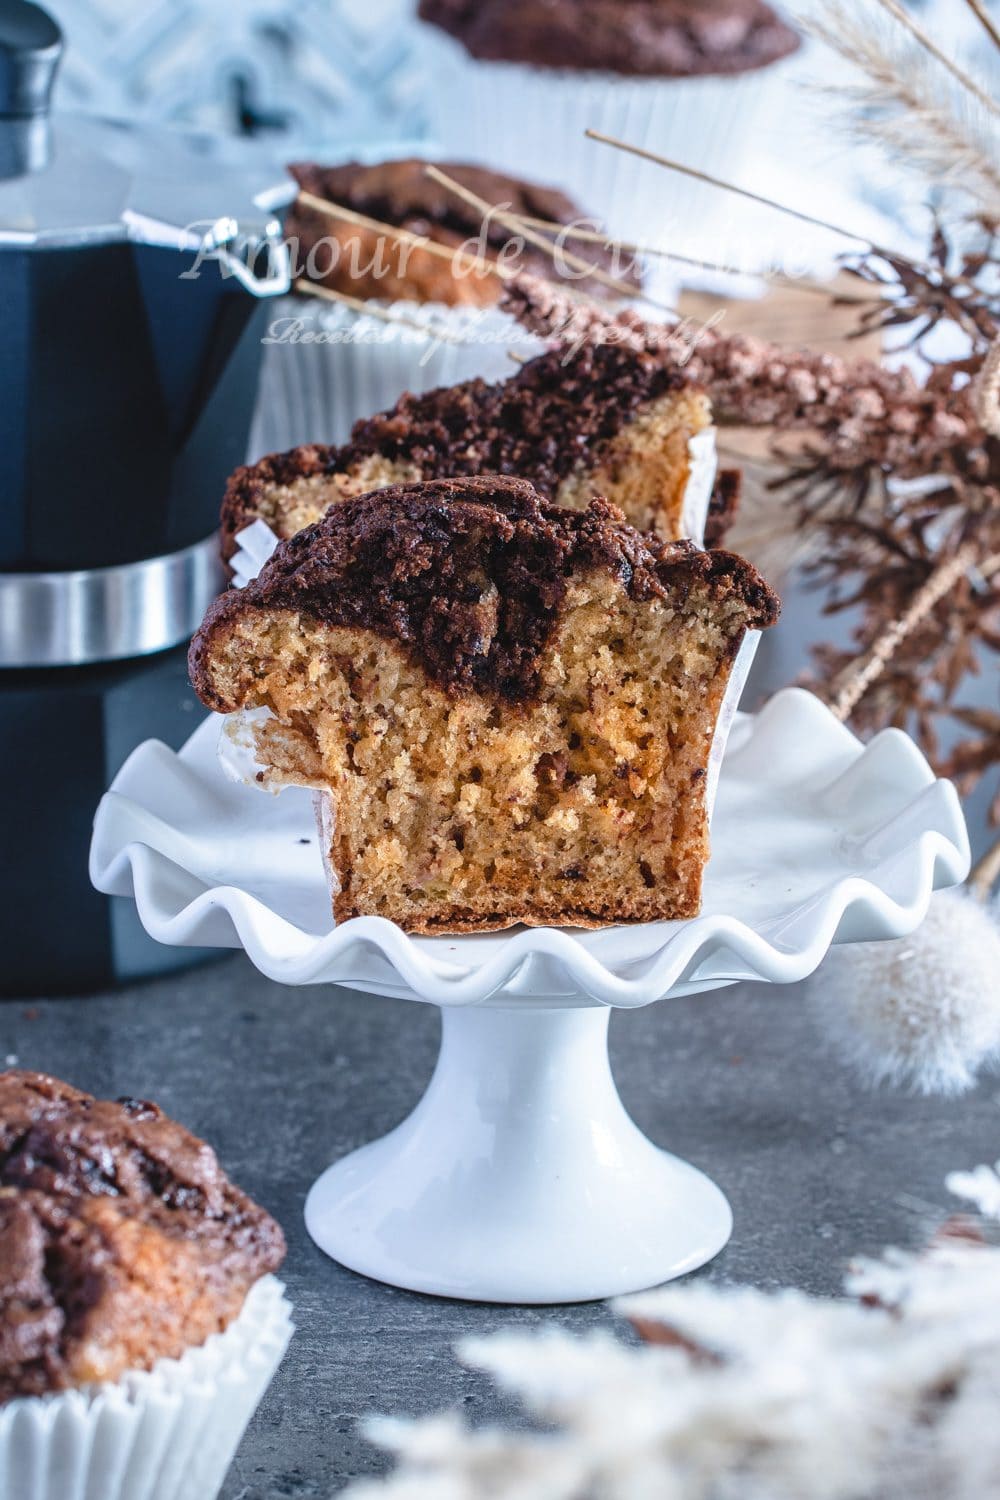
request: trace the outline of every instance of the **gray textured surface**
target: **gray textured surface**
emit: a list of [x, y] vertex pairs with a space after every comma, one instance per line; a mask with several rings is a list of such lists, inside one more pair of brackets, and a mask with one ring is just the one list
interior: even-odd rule
[[[416, 1414], [458, 1403], [477, 1421], [504, 1411], [486, 1381], [461, 1370], [450, 1351], [456, 1337], [509, 1325], [533, 1326], [549, 1318], [575, 1330], [610, 1320], [601, 1306], [519, 1310], [446, 1302], [384, 1288], [342, 1270], [309, 1244], [300, 1219], [306, 1189], [329, 1161], [391, 1127], [413, 1106], [432, 1070], [438, 1036], [438, 1015], [429, 1007], [320, 989], [287, 991], [259, 976], [242, 957], [109, 997], [0, 1006], [0, 1056], [55, 1073], [97, 1093], [147, 1095], [212, 1142], [231, 1174], [282, 1220], [291, 1246], [285, 1273], [299, 1326], [291, 1351], [242, 1446], [223, 1493], [226, 1500], [329, 1496], [354, 1474], [376, 1472], [384, 1462], [357, 1431], [357, 1416], [373, 1411]], [[612, 1054], [623, 1099], [648, 1134], [707, 1169], [731, 1197], [737, 1222], [732, 1243], [704, 1274], [714, 1279], [835, 1292], [847, 1256], [892, 1242], [916, 1244], [945, 1209], [944, 1173], [998, 1155], [997, 1080], [957, 1103], [867, 1094], [825, 1052], [803, 1003], [803, 990], [742, 986], [613, 1018]]]

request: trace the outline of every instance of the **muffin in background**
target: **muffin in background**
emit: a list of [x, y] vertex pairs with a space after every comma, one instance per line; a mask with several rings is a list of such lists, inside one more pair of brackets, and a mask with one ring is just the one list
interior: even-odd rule
[[[500, 297], [501, 279], [459, 253], [449, 260], [431, 251], [323, 212], [298, 198], [286, 220], [286, 233], [298, 253], [298, 263], [307, 278], [357, 298], [482, 307], [492, 306]], [[494, 217], [484, 222], [481, 212], [426, 174], [427, 162], [415, 157], [367, 165], [354, 161], [340, 165], [294, 164], [289, 169], [302, 191], [423, 238], [453, 253], [474, 244], [474, 253], [494, 262], [511, 244], [514, 232]], [[440, 169], [479, 199], [523, 218], [563, 226], [593, 222], [583, 209], [557, 189], [461, 162], [440, 162]], [[594, 290], [598, 282], [579, 273], [568, 261], [555, 262], [542, 248], [523, 240], [508, 267]], [[631, 263], [619, 271], [605, 246], [565, 241], [567, 252], [639, 290], [641, 280]]]
[[306, 444], [234, 470], [223, 498], [220, 533], [223, 559], [245, 578], [251, 559], [238, 557], [246, 529], [264, 526], [280, 541], [319, 521], [331, 506], [366, 493], [403, 484], [488, 475], [513, 475], [529, 480], [546, 500], [561, 507], [584, 509], [596, 494], [617, 503], [635, 528], [717, 547], [734, 516], [740, 489], [733, 472], [716, 477], [715, 437], [709, 392], [681, 371], [668, 369], [652, 352], [616, 344], [582, 344], [577, 348], [553, 347], [493, 384], [476, 379], [399, 399], [392, 407], [357, 423], [345, 445]]
[[762, 0], [420, 0], [428, 68], [435, 82], [429, 94], [432, 131], [444, 148], [516, 173], [543, 156], [549, 176], [570, 194], [585, 196], [620, 236], [668, 247], [695, 217], [706, 242], [728, 208], [711, 190], [584, 138], [589, 127], [733, 180], [767, 144], [767, 126], [779, 108], [782, 65], [799, 47], [799, 36]]
[[798, 49], [798, 35], [762, 0], [420, 0], [419, 15], [457, 38], [472, 56], [482, 60], [519, 62], [549, 68], [615, 72], [627, 76], [679, 77], [742, 73], [777, 61]]
[[291, 1333], [290, 1307], [273, 1273], [285, 1258], [284, 1236], [274, 1220], [228, 1180], [210, 1148], [145, 1100], [100, 1101], [44, 1074], [13, 1071], [0, 1074], [0, 1492], [26, 1500], [65, 1500], [68, 1495], [99, 1495], [102, 1500], [214, 1500], [240, 1438], [286, 1350]]
[[[448, 258], [326, 214], [298, 200], [285, 218], [292, 259], [305, 278], [372, 306], [371, 314], [304, 295], [283, 299], [272, 312], [248, 457], [249, 461], [307, 443], [345, 442], [355, 422], [393, 405], [405, 391], [417, 394], [477, 377], [499, 380], [516, 368], [514, 357], [531, 357], [544, 347], [495, 306], [502, 286], [498, 277], [467, 260]], [[425, 174], [426, 161], [407, 157], [368, 165], [354, 161], [338, 165], [299, 163], [289, 168], [299, 186], [315, 196], [375, 220], [421, 235], [452, 252], [470, 240], [482, 243], [488, 258], [495, 258], [512, 237], [495, 218], [484, 227], [480, 213]], [[485, 201], [547, 223], [594, 222], [580, 206], [556, 189], [460, 162], [441, 161], [441, 169]], [[510, 267], [560, 279], [560, 269], [544, 251], [524, 241]], [[619, 269], [603, 246], [567, 240], [566, 250], [618, 278]], [[587, 293], [615, 294], [565, 263], [565, 279]], [[639, 290], [639, 272], [627, 261], [619, 273], [626, 284]], [[377, 256], [380, 275], [369, 270]]]

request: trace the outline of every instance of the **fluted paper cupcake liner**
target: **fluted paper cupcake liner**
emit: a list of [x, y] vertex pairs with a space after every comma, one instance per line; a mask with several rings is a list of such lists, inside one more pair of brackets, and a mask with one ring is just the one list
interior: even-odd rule
[[0, 1408], [0, 1500], [215, 1500], [241, 1437], [285, 1353], [292, 1333], [291, 1306], [278, 1279], [267, 1275], [252, 1288], [239, 1315], [226, 1330], [175, 1360], [161, 1360], [151, 1371], [130, 1373], [114, 1384], [38, 1397], [17, 1398]]
[[511, 352], [524, 359], [542, 351], [543, 345], [522, 331], [513, 319], [495, 308], [456, 307], [400, 301], [376, 305], [396, 323], [343, 306], [323, 305], [296, 296], [276, 303], [265, 337], [261, 376], [250, 442], [250, 460], [305, 443], [339, 443], [346, 440], [354, 423], [391, 407], [406, 390], [417, 394], [474, 378], [503, 379], [517, 370]]
[[473, 60], [455, 40], [429, 26], [420, 28], [426, 63], [436, 82], [429, 101], [431, 129], [446, 156], [549, 182], [568, 192], [585, 213], [599, 216], [616, 237], [703, 255], [713, 235], [723, 234], [733, 206], [723, 193], [584, 136], [588, 127], [737, 182], [756, 152], [767, 149], [769, 129], [780, 109], [787, 62], [735, 75], [688, 78], [635, 78], [609, 73], [582, 72]]

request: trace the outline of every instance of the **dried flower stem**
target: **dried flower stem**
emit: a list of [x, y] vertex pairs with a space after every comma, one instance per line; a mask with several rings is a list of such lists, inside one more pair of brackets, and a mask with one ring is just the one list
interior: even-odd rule
[[790, 290], [797, 290], [829, 298], [831, 294], [829, 287], [817, 282], [785, 276], [781, 273], [756, 271], [690, 256], [658, 247], [637, 244], [618, 240], [601, 231], [588, 230], [575, 225], [562, 225], [557, 222], [525, 216], [520, 220], [524, 224], [549, 232], [558, 232], [563, 238], [603, 245], [612, 250], [636, 257], [658, 258], [701, 270], [739, 277], [752, 277], [763, 276], [769, 279], [777, 279]]
[[944, 185], [957, 186], [981, 199], [987, 216], [995, 213], [1000, 190], [995, 147], [995, 120], [964, 95], [957, 97], [944, 70], [907, 49], [905, 55], [870, 20], [863, 7], [840, 0], [826, 0], [824, 7], [803, 17], [804, 28], [866, 77], [868, 88], [852, 81], [850, 72], [832, 88], [851, 104], [854, 135], [867, 142], [874, 136], [893, 159], [909, 162], [925, 180], [933, 181], [939, 189]]
[[633, 243], [616, 239], [604, 231], [587, 229], [577, 225], [565, 225], [558, 222], [529, 216], [519, 216], [519, 222], [528, 226], [569, 239], [600, 245], [637, 257], [650, 257], [675, 261], [695, 267], [731, 274], [748, 274], [733, 268], [717, 263], [688, 256], [656, 246]]
[[976, 16], [995, 45], [1000, 49], [1000, 33], [991, 17], [980, 0], [966, 0], [967, 4]]
[[991, 346], [985, 357], [980, 371], [975, 381], [974, 396], [974, 404], [976, 415], [985, 432], [994, 437], [1000, 437], [1000, 337]]
[[1000, 181], [994, 153], [977, 127], [976, 109], [958, 108], [953, 97], [943, 97], [937, 71], [915, 66], [912, 57], [902, 61], [873, 26], [860, 24], [856, 10], [834, 0], [828, 0], [822, 9], [803, 18], [804, 28], [866, 78], [868, 87], [857, 87], [849, 75], [832, 89], [850, 101], [856, 135], [867, 142], [875, 137], [894, 160], [906, 160], [926, 178], [962, 185], [992, 211], [1000, 195]]
[[906, 611], [890, 627], [867, 655], [850, 669], [831, 704], [831, 711], [842, 723], [847, 721], [860, 701], [889, 665], [899, 647], [963, 576], [973, 571], [984, 580], [1000, 569], [1000, 554], [979, 563], [976, 545], [968, 543], [934, 570], [917, 592]]
[[657, 353], [669, 367], [685, 369], [689, 377], [710, 388], [717, 420], [740, 425], [808, 432], [822, 439], [824, 460], [829, 469], [850, 475], [871, 464], [909, 479], [935, 472], [959, 442], [974, 450], [982, 440], [968, 387], [941, 392], [920, 386], [908, 370], [891, 370], [867, 360], [848, 361], [833, 354], [806, 350], [797, 352], [745, 334], [725, 335], [709, 322], [696, 329], [645, 323], [632, 312], [571, 303], [561, 288], [526, 274], [504, 285], [500, 306], [536, 336], [568, 344], [609, 342]]
[[649, 150], [621, 140], [588, 127], [585, 134], [588, 138], [624, 151], [681, 174], [754, 202], [863, 245], [876, 252], [878, 248], [866, 235], [861, 235], [737, 185]]
[[303, 190], [298, 194], [298, 201], [313, 209], [330, 217], [384, 234], [403, 242], [411, 244], [454, 265], [457, 260], [466, 262], [469, 266], [501, 277], [505, 274], [500, 267], [486, 257], [436, 243], [425, 235], [420, 235], [399, 226], [393, 226]]
[[[425, 169], [428, 176], [487, 217], [491, 216], [499, 223], [543, 251], [554, 261], [559, 254], [567, 266], [611, 289], [621, 296], [631, 299], [643, 295], [637, 286], [612, 276], [599, 267], [554, 245], [551, 240], [531, 229], [523, 219], [488, 202], [466, 188], [435, 166], [428, 164]], [[642, 298], [650, 305], [672, 317], [678, 316], [677, 310], [648, 298]]]
[[1000, 115], [1000, 106], [940, 48], [897, 0], [878, 0], [879, 4], [900, 24], [906, 29], [923, 48], [955, 78], [958, 83], [975, 97], [994, 115]]

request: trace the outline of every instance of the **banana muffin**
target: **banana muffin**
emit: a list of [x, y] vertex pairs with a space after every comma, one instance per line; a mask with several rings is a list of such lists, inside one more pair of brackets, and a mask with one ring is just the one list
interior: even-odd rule
[[267, 709], [249, 719], [261, 781], [314, 787], [337, 922], [361, 914], [383, 915], [413, 933], [491, 930], [519, 923], [588, 926], [692, 916], [698, 911], [709, 846], [708, 776], [717, 721], [734, 660], [748, 631], [774, 623], [778, 601], [751, 565], [739, 557], [638, 533], [606, 499], [576, 511], [545, 504], [524, 479], [484, 476], [401, 486], [344, 501], [277, 549], [256, 581], [215, 601], [191, 646], [191, 677], [202, 702], [222, 714]]
[[[355, 298], [485, 307], [496, 304], [503, 286], [499, 276], [469, 259], [474, 255], [495, 263], [501, 256], [506, 272], [525, 271], [555, 280], [568, 279], [578, 289], [607, 291], [607, 284], [582, 275], [562, 250], [639, 291], [642, 279], [631, 257], [615, 259], [606, 245], [569, 239], [562, 242], [555, 258], [515, 233], [493, 215], [485, 220], [479, 211], [427, 175], [424, 159], [408, 158], [367, 165], [354, 161], [337, 165], [298, 162], [288, 168], [301, 189], [319, 199], [427, 239], [435, 245], [467, 254], [447, 259], [419, 245], [327, 213], [297, 198], [286, 220], [286, 233], [294, 249], [297, 274]], [[561, 191], [474, 165], [442, 161], [441, 170], [479, 198], [538, 226], [582, 224], [592, 230], [596, 222]]]
[[238, 1316], [252, 1287], [284, 1260], [284, 1240], [279, 1225], [226, 1178], [213, 1151], [150, 1103], [135, 1099], [100, 1101], [46, 1075], [23, 1071], [0, 1073], [0, 1402], [116, 1381], [128, 1372], [150, 1369], [159, 1359], [174, 1359], [225, 1329]]
[[[703, 257], [705, 245], [732, 240], [732, 200], [728, 194], [588, 137], [588, 131], [658, 153], [661, 157], [708, 170], [720, 180], [739, 183], [753, 176], [754, 164], [786, 138], [796, 102], [792, 86], [803, 73], [795, 57], [801, 38], [764, 0], [420, 0], [418, 34], [426, 70], [436, 81], [427, 98], [429, 131], [444, 155], [488, 163], [497, 170], [520, 175], [544, 155], [546, 179], [592, 209], [621, 242]], [[746, 251], [762, 268], [781, 255], [782, 244]]]
[[740, 73], [769, 65], [797, 50], [799, 36], [762, 0], [420, 0], [419, 16], [450, 34], [476, 59], [521, 63], [543, 68], [606, 71], [630, 76], [681, 77]]
[[[340, 446], [305, 445], [237, 469], [229, 482], [222, 508], [222, 546], [226, 560], [234, 553], [238, 532], [260, 518], [283, 540], [320, 518], [333, 503], [380, 488], [422, 481], [495, 473], [528, 479], [543, 497], [561, 506], [582, 507], [597, 493], [619, 505], [631, 525], [674, 539], [690, 535], [700, 542], [705, 505], [686, 511], [685, 501], [692, 472], [691, 441], [711, 427], [711, 408], [705, 390], [664, 366], [653, 354], [620, 344], [585, 344], [575, 350], [554, 349], [528, 362], [507, 380], [491, 384], [477, 379], [417, 396], [406, 394], [390, 410], [356, 423], [348, 442]], [[718, 542], [731, 515], [736, 493], [730, 489], [714, 512], [709, 542]]]

